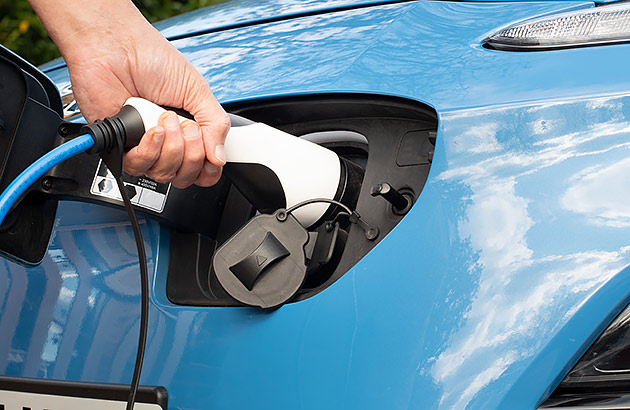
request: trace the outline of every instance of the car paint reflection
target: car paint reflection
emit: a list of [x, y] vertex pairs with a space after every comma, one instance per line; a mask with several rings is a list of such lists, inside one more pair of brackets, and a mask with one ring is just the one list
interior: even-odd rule
[[[401, 96], [430, 103], [440, 115], [440, 128], [430, 178], [412, 211], [381, 243], [341, 279], [316, 297], [267, 313], [254, 310], [171, 306], [164, 294], [169, 235], [150, 221], [144, 227], [155, 271], [149, 337], [143, 383], [167, 386], [176, 407], [229, 409], [358, 408], [476, 408], [534, 408], [627, 301], [630, 284], [627, 214], [621, 187], [628, 154], [628, 106], [627, 45], [545, 53], [501, 53], [480, 48], [480, 39], [498, 25], [551, 11], [593, 6], [587, 2], [487, 4], [419, 2], [317, 16], [180, 40], [175, 43], [203, 73], [222, 102], [269, 96], [350, 91]], [[108, 226], [125, 220], [124, 216], [95, 212], [96, 206], [62, 204], [58, 225], [75, 233], [58, 232], [51, 251], [61, 250], [81, 274], [70, 310], [55, 307], [43, 294], [59, 295], [63, 282], [56, 264], [50, 262], [29, 271], [5, 261], [1, 271], [0, 370], [6, 374], [128, 383], [132, 370], [139, 302], [129, 226]], [[62, 84], [67, 81], [67, 73], [59, 69], [51, 74]], [[63, 328], [50, 333], [51, 314]], [[46, 360], [40, 359], [48, 339], [53, 341], [47, 351]]]
[[[449, 186], [455, 184], [467, 204], [457, 226], [460, 240], [468, 242], [473, 256], [468, 264], [469, 273], [478, 278], [475, 295], [464, 312], [461, 327], [451, 335], [440, 353], [430, 358], [432, 376], [438, 385], [448, 386], [440, 400], [441, 407], [463, 409], [485, 388], [501, 377], [513, 377], [507, 373], [536, 354], [584, 301], [630, 262], [630, 248], [621, 241], [614, 246], [603, 246], [604, 238], [611, 234], [610, 230], [600, 230], [602, 217], [611, 228], [628, 226], [624, 212], [602, 212], [603, 207], [615, 208], [627, 182], [627, 173], [620, 173], [628, 162], [630, 131], [630, 98], [622, 96], [590, 100], [535, 105], [527, 108], [502, 107], [442, 114], [443, 134], [451, 137], [445, 140], [448, 169], [435, 177]], [[548, 236], [544, 242], [528, 237], [534, 228]], [[578, 124], [567, 120], [567, 111], [580, 120]], [[572, 223], [563, 223], [557, 215], [571, 218]]]

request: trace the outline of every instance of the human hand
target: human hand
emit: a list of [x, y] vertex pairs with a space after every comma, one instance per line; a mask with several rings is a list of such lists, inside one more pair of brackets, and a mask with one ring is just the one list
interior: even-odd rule
[[[84, 3], [79, 0], [68, 0], [60, 3], [47, 0], [30, 0], [67, 61], [75, 97], [83, 115], [89, 121], [116, 114], [129, 97], [138, 96], [160, 105], [182, 108], [194, 116], [195, 121], [186, 120], [180, 124], [173, 112], [162, 114], [158, 126], [147, 131], [140, 144], [125, 155], [123, 164], [126, 171], [135, 175], [145, 174], [159, 182], [171, 182], [175, 187], [184, 188], [194, 183], [201, 186], [210, 186], [218, 181], [226, 158], [222, 147], [229, 127], [229, 118], [213, 96], [209, 86], [188, 60], [145, 20], [129, 0], [110, 0]], [[54, 19], [60, 8], [72, 7], [72, 1], [79, 1], [74, 11], [60, 20]], [[64, 31], [60, 32], [57, 21], [64, 21]]]

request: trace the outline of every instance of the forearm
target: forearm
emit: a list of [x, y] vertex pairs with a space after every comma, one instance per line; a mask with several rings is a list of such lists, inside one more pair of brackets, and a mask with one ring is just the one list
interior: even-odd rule
[[79, 60], [83, 58], [85, 54], [98, 50], [105, 51], [108, 43], [115, 42], [124, 48], [128, 45], [126, 41], [130, 34], [138, 30], [146, 30], [150, 25], [130, 0], [96, 0], [92, 1], [76, 0], [28, 0], [30, 4], [44, 24], [50, 35], [64, 57], [68, 61]]

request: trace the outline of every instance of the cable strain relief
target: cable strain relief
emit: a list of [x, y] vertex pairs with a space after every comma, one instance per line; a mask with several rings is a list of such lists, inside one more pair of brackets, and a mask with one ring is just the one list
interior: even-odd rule
[[126, 140], [125, 130], [121, 121], [116, 117], [109, 117], [102, 120], [96, 120], [94, 123], [83, 126], [80, 133], [89, 133], [92, 137], [94, 141], [93, 147], [87, 151], [90, 154], [98, 154], [111, 151], [120, 140], [121, 147], [124, 140]]
[[138, 144], [145, 131], [144, 124], [140, 115], [134, 107], [126, 105], [115, 116], [106, 118], [102, 120], [96, 120], [93, 124], [88, 124], [82, 127], [81, 133], [89, 133], [94, 140], [94, 146], [87, 152], [90, 154], [98, 154], [111, 151], [117, 144], [126, 150], [130, 149]]

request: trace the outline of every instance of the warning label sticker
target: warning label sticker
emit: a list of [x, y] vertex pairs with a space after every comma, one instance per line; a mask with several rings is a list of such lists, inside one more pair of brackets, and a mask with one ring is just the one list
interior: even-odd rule
[[[171, 184], [167, 184], [159, 183], [145, 176], [138, 177], [123, 173], [123, 182], [129, 195], [132, 204], [144, 208], [160, 213], [163, 211]], [[122, 198], [119, 191], [114, 177], [101, 159], [91, 186], [90, 192], [94, 195], [100, 196], [116, 200], [122, 202]]]

